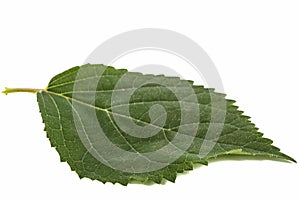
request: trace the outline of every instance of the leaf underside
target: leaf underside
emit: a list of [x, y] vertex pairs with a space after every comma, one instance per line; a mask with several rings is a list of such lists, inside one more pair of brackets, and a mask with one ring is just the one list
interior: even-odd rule
[[[208, 89], [201, 86], [196, 86], [190, 81], [181, 80], [176, 77], [172, 77], [149, 75], [144, 75], [140, 73], [130, 72], [124, 69], [117, 69], [103, 65], [89, 64], [72, 68], [52, 78], [46, 90], [37, 93], [37, 97], [46, 132], [52, 147], [56, 148], [62, 161], [68, 163], [72, 170], [76, 171], [80, 178], [85, 177], [103, 182], [119, 183], [125, 186], [132, 181], [162, 183], [163, 179], [174, 182], [178, 173], [193, 169], [194, 163], [206, 165], [210, 159], [229, 154], [260, 156], [267, 158], [276, 158], [284, 160], [295, 161], [290, 157], [280, 152], [278, 148], [271, 145], [273, 141], [263, 137], [254, 124], [250, 122], [249, 117], [242, 114], [234, 104], [234, 100], [226, 100], [224, 94], [217, 93], [212, 89]], [[169, 144], [177, 136], [183, 115], [181, 103], [171, 89], [163, 85], [149, 83], [135, 89], [135, 84], [137, 80], [146, 82], [153, 79], [158, 80], [167, 85], [176, 87], [182, 85], [191, 87], [197, 100], [196, 105], [199, 109], [199, 118], [196, 123], [183, 125], [189, 128], [197, 127], [195, 135], [186, 135], [192, 138], [188, 147], [182, 151], [181, 155], [165, 166], [156, 170], [139, 172], [122, 170], [126, 164], [126, 156], [113, 158], [124, 162], [123, 168], [113, 167], [96, 158], [91, 149], [86, 148], [85, 141], [79, 136], [78, 122], [87, 135], [91, 134], [97, 131], [97, 126], [91, 122], [90, 115], [82, 115], [83, 111], [87, 113], [94, 112], [98, 123], [107, 138], [115, 147], [135, 155], [154, 152]], [[151, 124], [155, 118], [159, 121], [161, 116], [149, 113], [150, 108], [158, 104], [165, 109], [166, 117], [164, 125], [156, 125], [157, 134], [147, 137], [137, 137], [138, 133], [131, 134], [120, 128], [114, 118], [116, 114], [131, 120], [138, 126], [143, 127]], [[125, 74], [129, 77], [122, 86], [122, 91], [127, 92], [134, 90], [127, 104], [113, 104], [111, 98], [118, 82]], [[118, 107], [127, 106], [130, 114], [128, 117], [123, 113], [116, 113], [114, 106]], [[207, 137], [208, 128], [216, 133], [212, 138]], [[90, 146], [97, 145], [97, 139], [88, 141]], [[205, 145], [210, 143], [215, 144], [209, 149], [205, 149]], [[166, 152], [167, 156], [172, 160], [173, 152]], [[223, 114], [224, 118], [215, 117], [212, 111], [217, 112], [216, 117]], [[209, 151], [201, 156], [200, 149]], [[96, 88], [91, 88], [90, 83], [96, 83]], [[108, 150], [99, 148], [100, 153]], [[226, 102], [222, 107], [218, 102]], [[79, 83], [80, 89], [74, 90]], [[178, 92], [188, 91], [184, 89]], [[80, 78], [78, 75], [80, 70]]]

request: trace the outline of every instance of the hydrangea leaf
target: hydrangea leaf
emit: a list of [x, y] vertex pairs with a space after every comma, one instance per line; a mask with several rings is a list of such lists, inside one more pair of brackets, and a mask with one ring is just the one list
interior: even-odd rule
[[[146, 75], [134, 72], [129, 72], [125, 69], [116, 69], [110, 66], [90, 64], [72, 68], [52, 78], [46, 89], [33, 91], [37, 93], [37, 99], [47, 135], [51, 144], [58, 152], [62, 161], [68, 163], [72, 170], [76, 171], [80, 178], [85, 177], [103, 182], [119, 183], [125, 186], [132, 181], [161, 183], [163, 179], [174, 182], [178, 173], [193, 169], [193, 164], [207, 165], [209, 160], [216, 157], [231, 154], [257, 156], [266, 158], [293, 161], [294, 159], [280, 152], [278, 148], [272, 145], [272, 140], [263, 137], [253, 123], [234, 105], [235, 101], [226, 99], [224, 94], [217, 93], [212, 89], [194, 85], [192, 81], [181, 80], [177, 77], [169, 77], [161, 75]], [[12, 92], [6, 89], [6, 93]]]

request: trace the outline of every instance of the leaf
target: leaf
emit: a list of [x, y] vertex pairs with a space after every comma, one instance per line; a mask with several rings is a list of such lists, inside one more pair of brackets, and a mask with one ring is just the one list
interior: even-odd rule
[[193, 169], [195, 163], [207, 165], [209, 160], [223, 155], [233, 154], [242, 155], [261, 156], [265, 158], [295, 161], [294, 159], [280, 152], [278, 148], [271, 145], [273, 141], [263, 137], [254, 124], [249, 121], [249, 117], [242, 114], [234, 104], [234, 100], [226, 100], [224, 94], [217, 93], [202, 86], [195, 86], [192, 81], [181, 80], [177, 77], [168, 77], [161, 75], [145, 75], [102, 65], [87, 64], [80, 67], [75, 67], [53, 77], [46, 89], [37, 91], [37, 99], [47, 134], [52, 147], [56, 148], [62, 161], [68, 163], [72, 170], [76, 171], [80, 178], [85, 177], [103, 182], [119, 183], [125, 186], [132, 181], [161, 183], [163, 179], [174, 182], [178, 173]]

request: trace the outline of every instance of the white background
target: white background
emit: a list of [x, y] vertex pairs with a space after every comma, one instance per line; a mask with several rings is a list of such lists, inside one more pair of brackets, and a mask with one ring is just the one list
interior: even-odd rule
[[[139, 1], [50, 1], [46, 4], [39, 1], [0, 1], [0, 88], [8, 87], [31, 87], [44, 88], [52, 76], [76, 65], [81, 65], [89, 54], [100, 44], [114, 35], [137, 28], [162, 28], [177, 31], [191, 38], [204, 48], [216, 65], [221, 76], [228, 97], [237, 100], [237, 103], [268, 138], [285, 153], [300, 161], [299, 140], [299, 130], [300, 97], [299, 93], [300, 41], [300, 4], [296, 1], [173, 1]], [[35, 95], [29, 94], [13, 94], [6, 96], [0, 94], [0, 199], [108, 199], [156, 199], [160, 198], [177, 199], [266, 199], [299, 199], [300, 165], [271, 161], [225, 161], [215, 162], [178, 177], [175, 184], [168, 182], [164, 185], [155, 185], [149, 186], [134, 184], [126, 186], [105, 184], [87, 179], [80, 180], [75, 172], [71, 171], [68, 165], [60, 162], [58, 154], [46, 138]]]

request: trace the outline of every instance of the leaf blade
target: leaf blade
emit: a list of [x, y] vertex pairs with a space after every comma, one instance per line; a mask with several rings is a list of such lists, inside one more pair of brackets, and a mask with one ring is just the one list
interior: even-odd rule
[[[52, 78], [46, 90], [37, 93], [39, 105], [46, 131], [51, 144], [59, 153], [62, 161], [67, 161], [72, 170], [76, 171], [80, 177], [86, 177], [104, 182], [111, 182], [126, 185], [133, 180], [144, 182], [149, 180], [159, 184], [164, 179], [174, 182], [176, 178], [177, 173], [193, 169], [193, 163], [198, 163], [206, 165], [208, 160], [218, 156], [225, 155], [231, 152], [240, 150], [240, 153], [246, 153], [252, 155], [260, 155], [295, 161], [294, 159], [280, 152], [278, 148], [274, 147], [271, 140], [262, 138], [262, 133], [258, 132], [254, 124], [250, 122], [249, 117], [242, 115], [232, 100], [226, 100], [226, 109], [224, 110], [218, 103], [212, 104], [212, 95], [221, 102], [226, 98], [224, 94], [215, 93], [212, 89], [207, 89], [201, 86], [193, 86], [191, 81], [185, 81], [175, 77], [147, 75], [119, 70], [102, 65], [88, 65], [72, 68]], [[186, 133], [187, 137], [194, 137], [188, 149], [177, 159], [160, 169], [141, 173], [132, 173], [116, 169], [109, 166], [109, 159], [105, 160], [106, 164], [100, 161], [87, 149], [79, 135], [74, 118], [74, 106], [87, 110], [95, 110], [97, 118], [108, 138], [116, 146], [125, 151], [138, 154], [152, 152], [170, 143], [176, 136], [180, 123], [181, 116], [180, 109], [181, 104], [176, 101], [176, 96], [172, 95], [172, 90], [152, 83], [140, 88], [134, 88], [134, 82], [151, 80], [153, 79], [161, 80], [170, 88], [174, 88], [188, 85], [192, 87], [198, 101], [200, 120], [195, 124], [199, 126], [195, 137]], [[128, 134], [118, 127], [113, 118], [117, 115], [132, 119], [136, 125], [150, 126], [162, 129], [158, 134], [149, 138], [138, 138]], [[117, 83], [125, 74], [130, 74], [130, 78], [119, 90], [127, 93], [135, 89], [135, 93], [127, 105], [120, 103], [112, 105], [111, 99]], [[158, 125], [152, 125], [150, 108], [159, 103], [165, 107], [167, 114], [166, 127], [162, 127], [159, 123], [161, 115], [156, 117]], [[215, 142], [214, 148], [204, 157], [199, 156], [199, 152], [204, 143]], [[216, 118], [209, 113], [213, 111], [225, 114], [225, 123], [222, 130], [218, 130], [218, 122], [223, 120]], [[211, 124], [220, 135], [216, 142], [213, 137], [208, 140], [205, 135]], [[121, 109], [116, 109], [130, 105], [130, 117]], [[89, 83], [97, 81], [96, 90], [91, 90]], [[74, 84], [80, 83], [80, 90], [74, 90]], [[78, 79], [78, 70], [83, 70], [84, 74]], [[193, 103], [186, 97], [186, 105]], [[189, 123], [186, 127], [192, 127], [194, 123]], [[96, 92], [94, 96], [88, 94]], [[94, 142], [90, 142], [92, 147]], [[80, 117], [78, 114], [78, 122]]]

